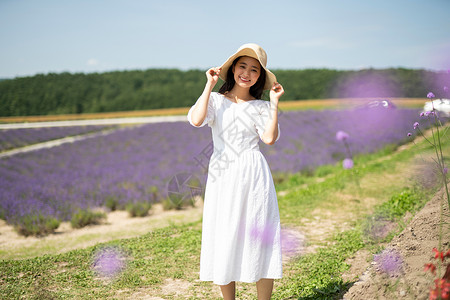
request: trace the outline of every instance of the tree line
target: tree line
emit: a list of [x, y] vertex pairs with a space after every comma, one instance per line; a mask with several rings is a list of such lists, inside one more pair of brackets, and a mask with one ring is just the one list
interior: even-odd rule
[[[149, 69], [145, 70], [122, 71], [99, 73], [58, 73], [40, 74], [28, 77], [21, 77], [0, 81], [0, 116], [15, 116], [61, 114], [71, 114], [122, 111], [192, 106], [203, 90], [206, 79], [204, 70]], [[288, 70], [272, 70], [285, 88], [285, 94], [280, 101], [291, 100], [359, 97], [423, 97], [431, 90], [438, 96], [444, 85], [450, 86], [450, 74], [443, 72], [397, 68], [389, 69], [342, 70], [320, 69]], [[219, 81], [215, 89], [217, 91], [221, 84]], [[267, 92], [264, 97], [268, 99]]]

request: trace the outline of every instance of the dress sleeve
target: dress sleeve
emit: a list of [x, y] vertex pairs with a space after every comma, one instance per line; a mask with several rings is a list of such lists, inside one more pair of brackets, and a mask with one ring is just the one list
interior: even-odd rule
[[198, 126], [194, 125], [192, 121], [192, 113], [193, 109], [198, 102], [200, 98], [198, 99], [197, 100], [195, 104], [191, 107], [188, 113], [187, 118], [190, 124], [195, 127], [203, 127], [206, 123], [210, 128], [214, 122], [215, 116], [215, 108], [214, 97], [214, 93], [211, 93], [208, 103], [207, 112], [207, 114], [202, 124]]
[[[260, 108], [259, 112], [259, 116], [256, 118], [255, 122], [255, 126], [258, 133], [261, 139], [265, 129], [266, 123], [270, 120], [271, 116], [270, 111], [271, 110], [269, 101], [264, 101]], [[278, 135], [275, 141], [275, 142], [279, 140], [280, 136], [280, 126], [278, 122]]]

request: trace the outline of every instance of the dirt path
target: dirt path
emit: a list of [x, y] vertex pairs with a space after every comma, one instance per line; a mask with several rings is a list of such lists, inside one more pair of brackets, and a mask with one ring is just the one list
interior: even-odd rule
[[188, 121], [185, 115], [178, 116], [177, 114], [173, 116], [160, 116], [138, 117], [110, 118], [95, 119], [77, 120], [52, 121], [34, 122], [14, 123], [0, 124], [0, 129], [13, 129], [32, 128], [55, 127], [78, 126], [101, 125], [110, 125], [133, 124], [158, 123], [159, 122], [171, 122]]
[[12, 149], [6, 151], [0, 152], [0, 159], [6, 157], [12, 156], [20, 153], [24, 153], [43, 149], [50, 148], [62, 145], [68, 143], [72, 143], [83, 140], [107, 135], [122, 129], [118, 129], [109, 129], [96, 132], [66, 137], [58, 139], [34, 144], [27, 146]]

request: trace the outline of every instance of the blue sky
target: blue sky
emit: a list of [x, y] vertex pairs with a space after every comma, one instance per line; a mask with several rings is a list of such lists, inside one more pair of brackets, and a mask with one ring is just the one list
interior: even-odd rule
[[154, 68], [204, 69], [219, 65], [242, 44], [252, 42], [260, 44], [268, 52], [268, 67], [288, 69], [319, 68], [350, 69], [400, 67], [439, 70], [450, 70], [450, 0], [352, 0], [206, 1], [189, 1], [77, 0], [0, 0], [0, 78], [8, 78], [53, 72], [97, 72]]

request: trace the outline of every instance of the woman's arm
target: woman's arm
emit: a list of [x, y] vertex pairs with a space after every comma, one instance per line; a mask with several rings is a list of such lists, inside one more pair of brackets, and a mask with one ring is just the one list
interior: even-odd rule
[[280, 83], [275, 82], [272, 87], [270, 91], [270, 110], [269, 115], [270, 113], [269, 119], [266, 125], [265, 130], [261, 138], [263, 142], [269, 145], [274, 144], [277, 139], [279, 133], [278, 130], [278, 106], [279, 98], [284, 94], [284, 90]]
[[204, 90], [193, 109], [191, 116], [192, 122], [195, 126], [200, 126], [203, 122], [206, 117], [207, 113], [208, 103], [211, 93], [214, 87], [218, 81], [220, 72], [220, 68], [211, 68], [206, 72], [207, 80]]

